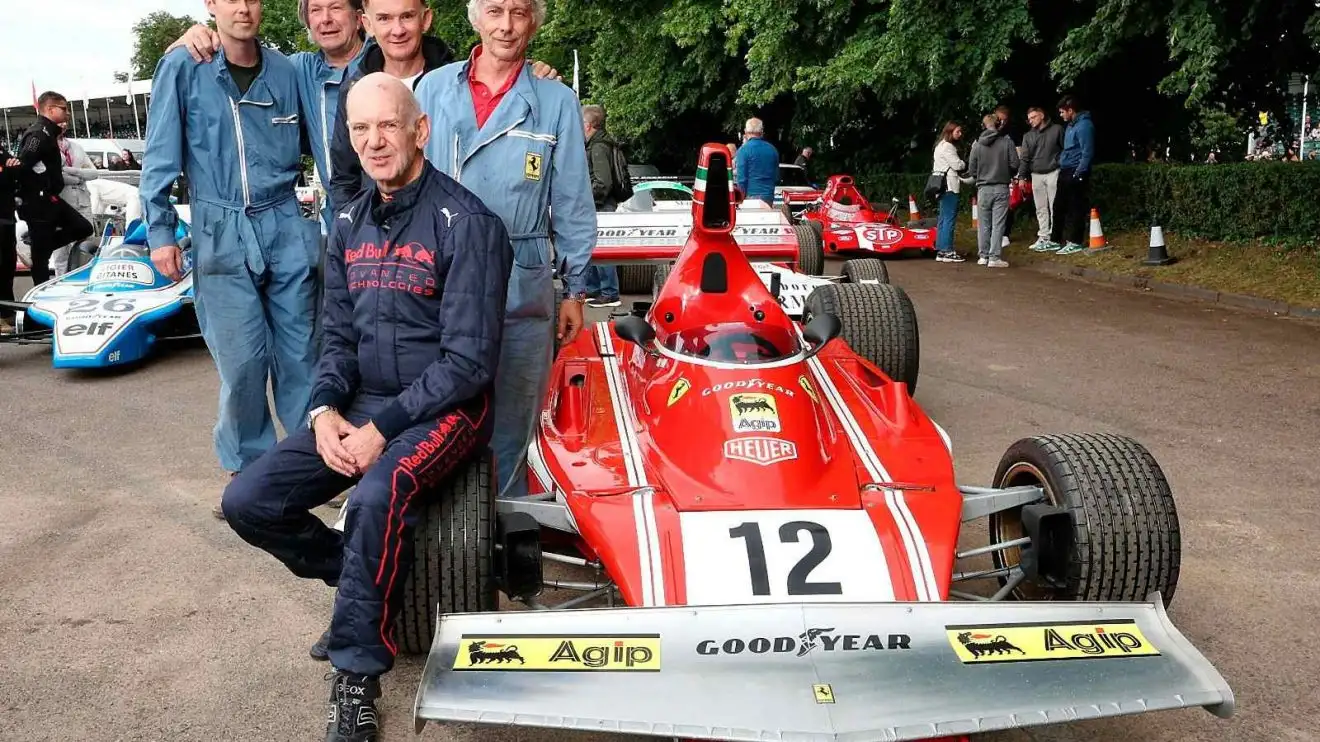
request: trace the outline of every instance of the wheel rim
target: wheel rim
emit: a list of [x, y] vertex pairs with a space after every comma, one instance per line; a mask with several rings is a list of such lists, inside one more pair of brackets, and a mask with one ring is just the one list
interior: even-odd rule
[[[995, 486], [999, 488], [1022, 486], [1039, 486], [1044, 492], [1046, 502], [1052, 505], [1058, 504], [1043, 472], [1038, 467], [1026, 462], [1017, 462], [1008, 468]], [[1007, 511], [991, 514], [989, 518], [989, 530], [991, 543], [1001, 543], [1027, 536], [1021, 520], [1021, 506]], [[1060, 599], [1057, 591], [1024, 581], [1011, 592], [1012, 599], [1026, 601], [1043, 601]], [[997, 569], [1019, 567], [1021, 559], [1021, 547], [1012, 547], [991, 553], [993, 566]], [[1008, 582], [1008, 577], [997, 577], [1001, 587]]]

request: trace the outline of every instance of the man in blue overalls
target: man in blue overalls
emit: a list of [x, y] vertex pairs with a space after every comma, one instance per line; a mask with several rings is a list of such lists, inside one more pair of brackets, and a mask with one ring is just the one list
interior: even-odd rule
[[169, 199], [172, 185], [184, 172], [189, 183], [194, 251], [193, 274], [196, 308], [200, 326], [220, 375], [219, 418], [213, 435], [221, 467], [235, 474], [276, 444], [276, 433], [267, 401], [268, 380], [273, 388], [276, 411], [285, 430], [296, 429], [305, 422], [315, 361], [312, 337], [319, 245], [319, 225], [301, 217], [294, 190], [303, 146], [296, 70], [286, 57], [256, 42], [262, 11], [259, 3], [215, 2], [210, 4], [223, 46], [210, 64], [196, 64], [183, 49], [174, 49], [161, 60], [154, 74], [141, 192], [153, 262], [161, 273], [179, 280], [185, 265], [175, 235], [178, 217]]
[[[449, 64], [422, 79], [415, 92], [423, 111], [432, 119], [432, 134], [425, 151], [430, 162], [472, 191], [504, 221], [513, 243], [515, 258], [508, 291], [506, 320], [495, 390], [494, 451], [501, 497], [513, 497], [527, 494], [526, 453], [548, 381], [555, 332], [567, 344], [582, 327], [587, 271], [595, 241], [596, 217], [588, 171], [580, 106], [572, 90], [559, 82], [535, 78], [526, 60], [526, 49], [545, 16], [544, 0], [475, 0], [469, 4], [469, 17], [481, 40], [466, 61]], [[553, 261], [560, 262], [569, 297], [561, 305], [559, 328], [551, 328], [555, 299], [552, 278]]]

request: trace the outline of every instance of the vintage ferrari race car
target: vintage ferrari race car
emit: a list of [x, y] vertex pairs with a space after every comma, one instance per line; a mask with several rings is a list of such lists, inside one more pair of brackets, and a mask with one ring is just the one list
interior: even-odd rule
[[[429, 652], [413, 711], [419, 729], [430, 721], [568, 728], [689, 739], [768, 740], [949, 740], [980, 732], [1187, 707], [1232, 715], [1234, 695], [1214, 666], [1173, 626], [1165, 611], [1179, 572], [1179, 526], [1173, 498], [1159, 465], [1137, 441], [1110, 434], [1040, 435], [1010, 445], [988, 488], [957, 485], [949, 438], [911, 396], [917, 368], [869, 361], [839, 338], [848, 312], [806, 311], [801, 321], [789, 316], [733, 237], [742, 214], [730, 196], [727, 147], [708, 144], [701, 150], [691, 232], [649, 307], [593, 326], [559, 352], [529, 454], [530, 496], [496, 501], [487, 457], [473, 459], [420, 514], [398, 643], [403, 652]], [[917, 321], [900, 287], [878, 281], [850, 286], [855, 295], [885, 298], [869, 304], [895, 360], [913, 356]], [[989, 545], [959, 551], [964, 524], [989, 517]], [[500, 592], [533, 610], [498, 611]], [[552, 605], [543, 590], [576, 596]]]
[[185, 274], [178, 283], [158, 272], [150, 258], [145, 224], [136, 220], [128, 225], [126, 236], [114, 236], [114, 224], [108, 224], [89, 264], [32, 288], [20, 302], [5, 303], [16, 311], [16, 333], [0, 335], [0, 343], [52, 345], [54, 368], [107, 368], [135, 363], [150, 355], [158, 340], [196, 338], [199, 334], [193, 302], [190, 240], [188, 222], [190, 206], [175, 206], [181, 216], [177, 236], [185, 257]]
[[899, 200], [894, 198], [888, 212], [876, 210], [856, 186], [850, 175], [833, 175], [828, 179], [826, 187], [818, 201], [796, 212], [794, 216], [813, 229], [820, 236], [825, 254], [864, 252], [888, 255], [911, 251], [919, 251], [934, 256], [936, 239], [935, 219], [907, 221], [900, 227], [899, 215], [908, 213], [901, 209]]

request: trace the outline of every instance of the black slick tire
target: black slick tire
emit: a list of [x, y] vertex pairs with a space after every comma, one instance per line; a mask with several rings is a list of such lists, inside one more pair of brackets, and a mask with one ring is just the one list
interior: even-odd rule
[[[1166, 608], [1172, 600], [1180, 573], [1181, 533], [1173, 492], [1161, 468], [1147, 448], [1129, 437], [1102, 433], [1040, 435], [1014, 442], [1002, 457], [993, 480], [996, 487], [1035, 485], [1043, 487], [1048, 502], [1072, 511], [1074, 544], [1069, 558], [1066, 586], [1052, 590], [1023, 583], [1012, 597], [1022, 600], [1144, 602], [1151, 593], [1159, 590]], [[993, 544], [1022, 531], [1019, 508], [990, 515], [988, 523]], [[993, 553], [995, 568], [1015, 565], [1020, 557], [1016, 548]]]
[[843, 263], [841, 272], [845, 283], [859, 284], [872, 281], [884, 284], [890, 283], [887, 267], [883, 261], [875, 258], [850, 259]]
[[617, 271], [619, 282], [619, 290], [621, 294], [644, 294], [651, 288], [653, 275], [656, 266], [651, 264], [617, 265]]
[[807, 297], [804, 324], [817, 314], [832, 313], [842, 322], [841, 338], [859, 355], [873, 364], [892, 380], [907, 383], [909, 394], [914, 394], [919, 374], [920, 354], [919, 328], [913, 304], [902, 288], [891, 284], [868, 284], [843, 283], [819, 286]]
[[438, 613], [466, 613], [498, 610], [498, 591], [494, 557], [494, 544], [496, 529], [496, 505], [492, 464], [489, 454], [482, 454], [461, 465], [434, 493], [428, 493], [427, 504], [422, 509], [412, 538], [413, 562], [404, 585], [402, 608], [396, 627], [399, 654], [424, 655], [429, 652], [438, 625]]
[[820, 234], [809, 226], [804, 224], [797, 224], [792, 226], [798, 247], [798, 271], [807, 275], [816, 276], [824, 275], [824, 249]]

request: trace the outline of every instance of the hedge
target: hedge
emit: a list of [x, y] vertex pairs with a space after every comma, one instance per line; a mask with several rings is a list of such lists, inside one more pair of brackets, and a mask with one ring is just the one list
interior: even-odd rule
[[[1313, 244], [1320, 240], [1320, 162], [1246, 163], [1212, 165], [1108, 164], [1096, 166], [1091, 191], [1093, 206], [1099, 210], [1106, 230], [1145, 229], [1156, 222], [1172, 233], [1215, 240], [1269, 238]], [[924, 216], [934, 216], [936, 206], [920, 196], [927, 176], [923, 173], [858, 172], [858, 184], [877, 207], [887, 206], [891, 197], [898, 197], [904, 206], [909, 194], [915, 195]], [[970, 212], [970, 194], [975, 190], [965, 186], [959, 211]]]

